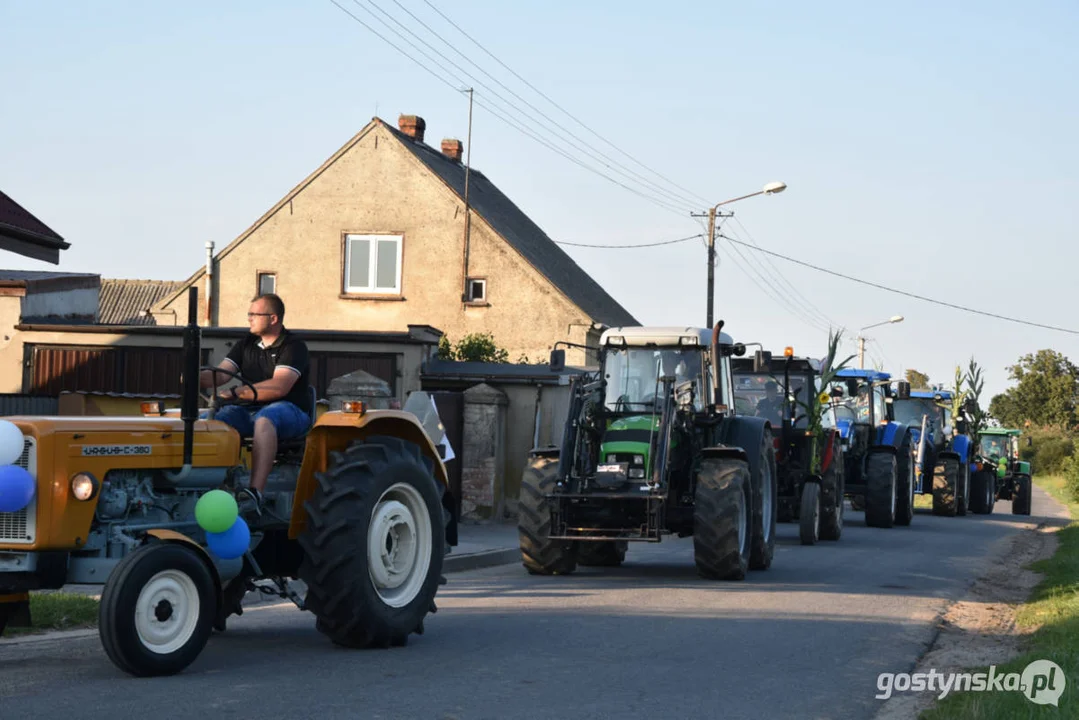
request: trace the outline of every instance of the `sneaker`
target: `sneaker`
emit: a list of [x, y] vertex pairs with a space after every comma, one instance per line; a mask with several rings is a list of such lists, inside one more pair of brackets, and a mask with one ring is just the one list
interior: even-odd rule
[[260, 491], [251, 487], [245, 487], [237, 490], [236, 497], [240, 508], [240, 512], [253, 511], [261, 517], [264, 498]]

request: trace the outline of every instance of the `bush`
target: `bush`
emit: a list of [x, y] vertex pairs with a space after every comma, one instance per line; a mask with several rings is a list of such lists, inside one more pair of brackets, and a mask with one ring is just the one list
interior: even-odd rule
[[1046, 474], [1056, 474], [1063, 471], [1065, 461], [1070, 460], [1075, 452], [1074, 442], [1070, 437], [1059, 435], [1036, 437], [1032, 448], [1022, 448], [1021, 455], [1023, 450], [1033, 450], [1033, 457], [1031, 461], [1036, 472]]
[[1079, 459], [1074, 455], [1067, 458], [1062, 462], [1061, 473], [1064, 479], [1066, 491], [1073, 502], [1079, 502]]

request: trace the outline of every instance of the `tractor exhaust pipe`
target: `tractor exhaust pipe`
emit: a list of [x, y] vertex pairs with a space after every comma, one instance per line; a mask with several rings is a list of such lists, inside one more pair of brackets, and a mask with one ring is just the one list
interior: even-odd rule
[[183, 468], [177, 473], [165, 473], [169, 479], [175, 481], [182, 479], [191, 472], [193, 449], [193, 426], [198, 417], [198, 401], [201, 352], [200, 344], [201, 332], [198, 322], [198, 288], [192, 285], [188, 293], [188, 323], [185, 327], [183, 337], [183, 358], [181, 416], [184, 426], [183, 451]]

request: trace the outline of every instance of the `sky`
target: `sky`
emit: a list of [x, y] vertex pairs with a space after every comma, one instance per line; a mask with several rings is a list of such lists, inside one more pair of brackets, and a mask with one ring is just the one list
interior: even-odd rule
[[[902, 314], [904, 321], [867, 329], [867, 363], [897, 374], [913, 367], [946, 384], [973, 356], [986, 372], [985, 401], [1008, 386], [1007, 367], [1024, 354], [1051, 347], [1079, 362], [1079, 336], [979, 316], [839, 279], [727, 241], [728, 237], [877, 284], [993, 313], [1079, 331], [1073, 300], [1079, 248], [1079, 91], [1078, 5], [1068, 0], [1027, 2], [787, 3], [428, 0], [279, 0], [165, 3], [107, 0], [90, 3], [0, 0], [0, 188], [72, 243], [57, 266], [4, 254], [3, 268], [97, 272], [108, 278], [185, 279], [204, 262], [206, 241], [223, 248], [376, 115], [393, 124], [401, 113], [425, 117], [428, 144], [468, 135], [468, 87], [475, 88], [470, 159], [557, 242], [614, 246], [661, 242], [704, 234], [706, 208], [782, 180], [788, 189], [727, 204], [717, 240], [715, 316], [738, 341], [820, 358], [825, 351], [829, 325], [845, 328], [845, 354], [854, 353], [859, 329]], [[643, 325], [705, 325], [707, 248], [700, 237], [681, 243], [630, 249], [563, 247]], [[423, 68], [364, 27], [358, 18], [421, 62]], [[379, 17], [429, 55], [428, 59], [380, 23]], [[478, 42], [481, 49], [436, 12], [435, 7]]]

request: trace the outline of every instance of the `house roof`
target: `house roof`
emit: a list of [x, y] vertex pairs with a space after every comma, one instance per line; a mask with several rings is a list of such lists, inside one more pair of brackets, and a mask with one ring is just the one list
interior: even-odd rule
[[147, 311], [159, 300], [179, 289], [182, 283], [170, 281], [115, 279], [102, 279], [99, 301], [98, 323], [109, 325], [155, 325], [155, 319]]
[[[472, 168], [469, 174], [469, 204], [471, 209], [481, 217], [534, 267], [574, 303], [595, 321], [611, 326], [639, 326], [638, 321], [610, 295], [534, 222], [483, 174]], [[448, 158], [440, 151], [422, 142], [417, 142], [382, 120], [375, 118], [463, 200], [464, 196], [465, 166]]]
[[[482, 173], [472, 167], [469, 179], [469, 204], [471, 209], [484, 220], [534, 267], [594, 321], [611, 326], [634, 326], [640, 323], [615, 300]], [[439, 151], [421, 142], [416, 142], [380, 118], [376, 117], [305, 179], [217, 255], [218, 260], [222, 259], [348, 151], [377, 125], [383, 127], [463, 200], [465, 167], [449, 159]], [[159, 300], [162, 305], [171, 302], [184, 289], [204, 276], [205, 267], [198, 270], [173, 291]]]
[[6, 194], [0, 191], [0, 248], [34, 259], [42, 260], [54, 264], [59, 264], [59, 252], [70, 247], [69, 243], [65, 242], [63, 238]]

